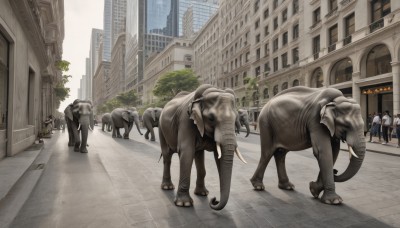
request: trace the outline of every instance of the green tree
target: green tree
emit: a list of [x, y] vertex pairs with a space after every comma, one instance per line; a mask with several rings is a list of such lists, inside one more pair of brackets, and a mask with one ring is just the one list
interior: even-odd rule
[[130, 107], [132, 106], [136, 106], [137, 98], [136, 94], [135, 94], [134, 90], [130, 90], [130, 91], [117, 95], [116, 99], [124, 106]]
[[107, 112], [112, 112], [114, 109], [122, 106], [122, 103], [116, 98], [112, 98], [114, 99], [109, 100], [104, 104], [106, 107]]
[[57, 110], [59, 106], [62, 101], [69, 97], [70, 88], [65, 87], [66, 83], [68, 83], [69, 79], [70, 78], [73, 76], [69, 75], [64, 75], [65, 72], [69, 71], [69, 68], [70, 62], [69, 62], [65, 60], [61, 60], [56, 62], [55, 63], [56, 68], [61, 71], [63, 75], [62, 76], [60, 81], [58, 81], [54, 88], [54, 93], [56, 97], [56, 106]]
[[197, 77], [196, 77], [191, 69], [181, 69], [183, 70], [178, 70], [170, 72], [160, 77], [155, 86], [153, 90], [154, 95], [158, 97], [163, 101], [167, 101], [171, 99], [181, 91], [192, 91], [196, 89], [200, 84]]
[[253, 96], [255, 96], [252, 94], [256, 94], [257, 97], [256, 98], [257, 102], [259, 102], [259, 89], [258, 79], [255, 77], [246, 77], [245, 79], [244, 77], [245, 91], [245, 95], [246, 103], [249, 107], [250, 105], [250, 101], [254, 101], [255, 100]]

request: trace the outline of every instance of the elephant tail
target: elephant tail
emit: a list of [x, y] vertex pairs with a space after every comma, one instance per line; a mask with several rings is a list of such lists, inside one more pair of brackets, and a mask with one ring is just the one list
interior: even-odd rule
[[161, 152], [160, 157], [158, 161], [159, 164], [159, 160], [160, 161], [162, 157], [162, 153]]

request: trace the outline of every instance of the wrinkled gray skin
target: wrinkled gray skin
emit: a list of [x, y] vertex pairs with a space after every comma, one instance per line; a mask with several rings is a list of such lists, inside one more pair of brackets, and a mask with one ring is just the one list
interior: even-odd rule
[[124, 128], [125, 132], [124, 133], [124, 139], [129, 139], [129, 134], [133, 126], [134, 122], [140, 135], [143, 135], [140, 130], [139, 125], [139, 115], [137, 111], [129, 110], [131, 109], [116, 108], [111, 112], [112, 126], [112, 137], [115, 138], [122, 138], [120, 132], [119, 133], [119, 128]]
[[111, 114], [110, 113], [106, 113], [102, 115], [102, 131], [106, 131], [103, 129], [107, 128], [105, 129], [109, 132], [111, 132], [112, 124]]
[[[316, 89], [298, 86], [281, 92], [269, 101], [263, 108], [260, 114], [259, 123], [261, 146], [261, 157], [257, 168], [251, 180], [255, 190], [263, 190], [264, 186], [262, 182], [265, 170], [271, 157], [274, 156], [277, 168], [279, 183], [279, 188], [289, 190], [294, 188], [287, 175], [285, 165], [285, 156], [288, 151], [298, 151], [312, 147], [314, 155], [317, 158], [320, 170], [316, 182], [310, 182], [310, 191], [314, 197], [318, 198], [321, 191], [323, 191], [320, 201], [327, 204], [340, 204], [343, 200], [335, 191], [335, 182], [343, 182], [353, 177], [361, 167], [365, 154], [366, 144], [363, 131], [364, 125], [359, 105], [352, 99], [345, 98], [339, 90], [331, 88], [323, 89]], [[344, 172], [338, 176], [334, 175], [333, 166], [337, 158], [340, 148], [340, 140], [345, 141], [353, 149], [358, 158], [351, 156], [350, 163]]]
[[[193, 160], [195, 160], [197, 171], [197, 177], [196, 186], [194, 193], [198, 195], [204, 196], [208, 195], [208, 191], [205, 186], [204, 180], [206, 173], [204, 161], [204, 150], [213, 151], [219, 173], [221, 198], [219, 203], [215, 198], [211, 198], [210, 205], [212, 209], [219, 210], [223, 209], [229, 199], [234, 151], [237, 147], [235, 132], [235, 127], [236, 111], [234, 94], [233, 93], [215, 88], [210, 85], [202, 85], [193, 93], [182, 92], [166, 104], [161, 114], [160, 121], [159, 132], [160, 142], [164, 164], [163, 178], [161, 188], [165, 190], [175, 189], [170, 176], [171, 157], [173, 153], [178, 153], [180, 161], [180, 171], [179, 184], [175, 200], [175, 205], [188, 207], [192, 206], [193, 201], [189, 193], [191, 172]], [[218, 160], [217, 144], [221, 146], [222, 156]]]
[[[94, 126], [94, 118], [91, 101], [86, 100], [82, 100], [76, 99], [72, 104], [68, 105], [64, 111], [68, 130], [69, 138], [68, 146], [74, 146], [74, 151], [76, 152], [87, 153], [87, 142], [89, 126], [92, 130]], [[82, 136], [82, 140], [81, 141], [80, 132]], [[80, 125], [80, 129], [78, 130], [79, 125]]]
[[155, 107], [157, 108], [149, 108], [144, 111], [143, 116], [143, 124], [147, 129], [147, 130], [144, 136], [146, 138], [144, 139], [149, 139], [149, 132], [151, 135], [151, 141], [155, 141], [155, 137], [153, 128], [159, 126], [159, 121], [162, 109], [163, 108], [159, 108]]
[[236, 128], [235, 129], [237, 134], [240, 134], [240, 130], [242, 126], [245, 126], [246, 128], [246, 136], [244, 137], [248, 137], [249, 133], [250, 133], [249, 120], [249, 115], [247, 110], [243, 109], [239, 109], [235, 124]]

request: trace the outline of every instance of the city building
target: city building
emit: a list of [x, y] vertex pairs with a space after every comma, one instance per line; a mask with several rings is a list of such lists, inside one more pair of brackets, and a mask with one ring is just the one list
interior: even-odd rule
[[113, 47], [112, 52], [112, 59], [110, 67], [111, 67], [110, 72], [110, 92], [109, 97], [112, 98], [116, 97], [119, 94], [124, 92], [125, 88], [125, 53], [126, 49], [125, 46], [125, 42], [126, 34], [121, 32]]
[[218, 9], [218, 0], [179, 0], [179, 9], [178, 7], [179, 13], [179, 37], [190, 38], [194, 36], [217, 11]]
[[80, 80], [80, 86], [78, 92], [78, 99], [82, 99], [85, 100], [89, 97], [86, 96], [88, 96], [87, 91], [87, 80], [88, 82], [87, 78], [89, 78], [85, 75], [82, 75], [81, 79]]
[[125, 33], [126, 19], [127, 0], [113, 0], [112, 3], [112, 25], [111, 23], [112, 31], [112, 38], [111, 47], [112, 49], [121, 33]]
[[64, 36], [64, 0], [58, 0], [40, 1], [36, 0], [26, 1], [16, 1], [0, 0], [0, 7], [0, 160], [6, 156], [13, 156], [30, 146], [45, 129], [44, 120], [50, 115], [55, 114], [59, 101], [53, 92], [55, 87], [62, 77], [62, 73], [56, 66], [56, 62], [62, 60], [62, 48]]
[[103, 30], [93, 28], [92, 31], [91, 35], [90, 50], [89, 57], [90, 67], [86, 66], [86, 71], [90, 71], [85, 75], [91, 75], [88, 79], [89, 82], [87, 86], [88, 86], [88, 91], [87, 89], [88, 96], [87, 100], [94, 100], [93, 93], [93, 87], [94, 75], [96, 71], [99, 61], [100, 50], [100, 46], [102, 42], [103, 32]]
[[146, 66], [144, 70], [143, 91], [143, 96], [141, 97], [143, 105], [152, 104], [156, 103], [157, 99], [152, 92], [159, 78], [167, 73], [172, 71], [179, 70], [187, 68], [192, 68], [193, 62], [193, 49], [191, 44], [191, 40], [176, 38], [160, 53], [155, 54], [149, 58], [146, 62]]
[[[93, 105], [95, 108], [100, 105], [104, 104], [108, 99], [108, 97], [110, 94], [110, 85], [106, 83], [108, 83], [110, 79], [110, 62], [108, 61], [99, 61], [99, 63], [93, 76]], [[103, 43], [100, 43], [98, 60], [99, 59], [103, 59]]]
[[103, 51], [102, 55], [103, 57], [104, 58], [99, 61], [111, 61], [111, 57], [112, 39], [112, 14], [113, 10], [112, 6], [113, 0], [104, 0], [104, 4], [103, 25], [103, 41], [102, 39], [103, 45]]

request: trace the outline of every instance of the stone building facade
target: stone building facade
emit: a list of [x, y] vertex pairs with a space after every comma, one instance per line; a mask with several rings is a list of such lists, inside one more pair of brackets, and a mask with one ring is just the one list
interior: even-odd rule
[[54, 87], [61, 78], [61, 72], [55, 67], [55, 62], [61, 60], [64, 35], [64, 0], [40, 0], [22, 1], [0, 0], [0, 159], [6, 156], [12, 156], [22, 151], [31, 145], [44, 127], [43, 122], [47, 116], [54, 113], [56, 102], [54, 94]]
[[115, 42], [112, 50], [110, 70], [110, 91], [109, 98], [111, 99], [115, 97], [119, 94], [125, 91], [125, 50], [126, 52], [125, 43], [125, 39], [126, 35], [125, 33], [121, 33], [117, 38]]

